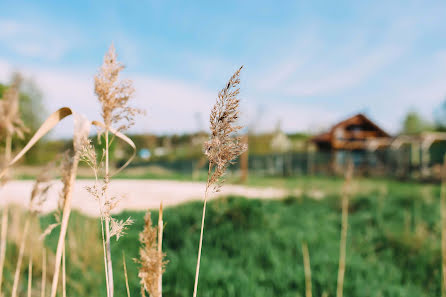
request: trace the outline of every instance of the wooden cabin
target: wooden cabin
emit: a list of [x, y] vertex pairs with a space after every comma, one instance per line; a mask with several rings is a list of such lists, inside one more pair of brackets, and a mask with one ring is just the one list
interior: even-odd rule
[[311, 140], [316, 146], [319, 151], [332, 152], [332, 169], [335, 171], [346, 162], [347, 154], [351, 157], [356, 167], [363, 165], [369, 166], [370, 162], [375, 163], [380, 160], [369, 160], [367, 152], [376, 151], [380, 149], [389, 147], [391, 140], [391, 136], [371, 120], [363, 114], [357, 114], [338, 123], [331, 127], [327, 132], [314, 136]]

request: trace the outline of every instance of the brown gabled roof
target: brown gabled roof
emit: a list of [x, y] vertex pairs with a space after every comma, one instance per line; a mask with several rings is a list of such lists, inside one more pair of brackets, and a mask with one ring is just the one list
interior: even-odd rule
[[329, 131], [317, 135], [310, 139], [313, 142], [319, 143], [324, 142], [331, 142], [333, 138], [334, 132], [338, 127], [346, 125], [353, 124], [358, 121], [362, 122], [366, 122], [372, 126], [378, 131], [382, 134], [381, 137], [391, 137], [388, 133], [381, 128], [368, 118], [368, 117], [361, 113], [359, 113], [340, 122], [331, 127]]
[[324, 132], [326, 133], [319, 134], [311, 138], [311, 141], [316, 142], [330, 142], [331, 140], [331, 133], [329, 132]]

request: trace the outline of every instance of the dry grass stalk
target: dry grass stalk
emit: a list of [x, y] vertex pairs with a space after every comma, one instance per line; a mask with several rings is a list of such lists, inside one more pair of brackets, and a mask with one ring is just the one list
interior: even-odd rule
[[44, 247], [42, 250], [42, 268], [41, 285], [41, 297], [45, 297], [46, 293], [46, 267], [47, 263], [46, 254], [46, 250]]
[[66, 297], [66, 250], [65, 243], [63, 248], [62, 265], [62, 291], [63, 297]]
[[161, 276], [159, 275], [164, 272], [167, 262], [163, 260], [165, 256], [165, 254], [159, 251], [158, 245], [159, 239], [158, 235], [159, 229], [152, 226], [151, 213], [148, 211], [145, 217], [145, 224], [144, 229], [140, 234], [139, 239], [142, 246], [139, 251], [140, 258], [136, 260], [140, 265], [138, 276], [140, 279], [141, 289], [141, 293], [143, 297], [145, 296], [145, 291], [147, 291], [151, 297], [160, 297], [161, 293], [159, 283]]
[[28, 272], [28, 279], [27, 296], [30, 297], [31, 297], [32, 293], [32, 267], [33, 269], [32, 260], [32, 255], [29, 259]]
[[193, 297], [196, 297], [197, 293], [201, 256], [206, 208], [210, 188], [215, 192], [220, 191], [224, 175], [228, 166], [247, 149], [246, 145], [242, 143], [241, 138], [235, 135], [242, 127], [236, 124], [239, 118], [239, 105], [240, 101], [237, 97], [239, 93], [239, 88], [237, 88], [240, 82], [239, 76], [243, 65], [235, 72], [226, 85], [218, 94], [217, 101], [212, 110], [210, 116], [210, 123], [211, 137], [204, 145], [204, 152], [209, 161], [208, 177], [205, 190], [200, 236], [194, 287]]
[[[129, 101], [133, 95], [134, 89], [130, 80], [119, 80], [119, 74], [124, 68], [123, 64], [117, 61], [117, 57], [113, 44], [107, 53], [104, 57], [104, 61], [98, 73], [95, 77], [95, 91], [102, 108], [102, 115], [105, 126], [105, 161], [105, 182], [108, 183], [109, 177], [109, 145], [110, 147], [109, 133], [111, 126], [117, 124], [121, 124], [116, 130], [121, 131], [127, 129], [134, 124], [134, 116], [142, 111], [138, 109], [128, 106]], [[110, 239], [112, 236], [110, 230], [112, 222], [110, 216], [104, 216], [105, 228], [105, 242], [107, 267], [106, 274], [108, 286], [109, 297], [113, 297], [114, 293], [113, 274]], [[105, 197], [106, 203], [111, 204], [108, 196], [105, 192]]]
[[348, 224], [348, 212], [349, 196], [351, 188], [351, 181], [353, 173], [354, 166], [351, 158], [348, 163], [346, 172], [345, 179], [342, 196], [342, 217], [341, 230], [340, 251], [339, 264], [337, 284], [337, 297], [343, 297], [343, 287], [345, 271], [346, 259], [346, 247]]
[[2, 216], [2, 221], [1, 232], [0, 237], [1, 235], [0, 252], [0, 296], [2, 296], [2, 291], [3, 271], [5, 261], [6, 251], [7, 236], [8, 226], [8, 208], [6, 205], [3, 209]]
[[441, 177], [442, 177], [440, 197], [441, 224], [442, 228], [441, 234], [442, 238], [441, 242], [442, 256], [442, 271], [443, 277], [442, 292], [442, 296], [446, 290], [446, 155], [445, 153]]
[[81, 149], [81, 145], [88, 136], [90, 126], [90, 122], [85, 118], [80, 115], [76, 114], [74, 120], [75, 126], [73, 140], [73, 148], [74, 152], [72, 157], [65, 159], [65, 162], [63, 166], [62, 175], [63, 188], [60, 201], [63, 201], [63, 209], [60, 232], [56, 251], [54, 272], [51, 290], [51, 297], [55, 297], [56, 296], [63, 250], [65, 243], [65, 238], [68, 226], [69, 219], [71, 211], [71, 207], [72, 193], [76, 176]]
[[[14, 280], [12, 294], [13, 297], [17, 294], [17, 287], [19, 283], [20, 273], [28, 232], [30, 223], [34, 216], [40, 212], [43, 205], [47, 198], [48, 191], [51, 186], [51, 177], [49, 168], [53, 165], [45, 167], [42, 171], [37, 177], [32, 190], [29, 205], [29, 209], [30, 213], [26, 216], [25, 225], [22, 238], [20, 242], [20, 246], [19, 257], [17, 262]], [[30, 258], [32, 261], [32, 254]]]
[[302, 244], [303, 258], [304, 263], [305, 279], [306, 289], [305, 293], [306, 297], [312, 297], [312, 290], [311, 271], [310, 258], [307, 244], [305, 242]]
[[[164, 228], [163, 221], [163, 205], [161, 201], [159, 210], [158, 227], [158, 252], [161, 256], [162, 254], [162, 249], [163, 231], [163, 226]], [[159, 271], [159, 273], [158, 278], [159, 276], [158, 282], [158, 286], [160, 294], [159, 296], [162, 297], [162, 278], [163, 270], [162, 272], [163, 267], [162, 266], [158, 267]]]
[[125, 258], [125, 254], [123, 251], [123, 260], [124, 272], [126, 288], [127, 293], [127, 297], [130, 297], [130, 293], [128, 280], [128, 276], [126, 264]]
[[46, 194], [49, 188], [47, 185], [43, 186], [42, 185], [48, 183], [49, 177], [45, 170], [37, 178], [32, 191], [29, 205], [30, 213], [26, 218], [25, 225], [22, 238], [20, 242], [19, 256], [17, 261], [14, 279], [12, 292], [12, 296], [15, 297], [17, 294], [17, 290], [19, 282], [22, 262], [25, 248], [28, 231], [32, 216], [36, 214], [39, 210], [43, 203], [46, 199]]
[[20, 278], [21, 271], [21, 267], [24, 253], [26, 240], [28, 233], [30, 223], [30, 219], [28, 218], [25, 223], [25, 225], [22, 237], [21, 244], [19, 249], [19, 253], [17, 262], [16, 267], [13, 284], [12, 290], [11, 297], [16, 297]]

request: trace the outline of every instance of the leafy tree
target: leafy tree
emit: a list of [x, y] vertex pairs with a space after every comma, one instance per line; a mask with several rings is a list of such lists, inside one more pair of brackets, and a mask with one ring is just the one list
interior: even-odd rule
[[404, 120], [403, 125], [403, 133], [410, 134], [414, 134], [430, 130], [432, 129], [431, 125], [425, 120], [416, 112], [415, 111], [411, 111], [409, 112], [408, 112]]
[[446, 98], [445, 101], [439, 106], [437, 110], [436, 109], [434, 115], [435, 117], [435, 126], [436, 130], [442, 131], [446, 131]]

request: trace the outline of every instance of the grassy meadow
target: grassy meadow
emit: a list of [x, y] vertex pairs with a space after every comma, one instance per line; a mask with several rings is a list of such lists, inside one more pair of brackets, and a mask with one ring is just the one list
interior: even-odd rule
[[[341, 219], [340, 191], [342, 179], [316, 178], [288, 179], [258, 178], [249, 180], [252, 185], [274, 186], [281, 185], [289, 188], [292, 195], [282, 200], [261, 200], [230, 197], [208, 202], [198, 296], [305, 296], [305, 284], [302, 243], [307, 242], [310, 256], [313, 296], [335, 296], [339, 254]], [[356, 180], [352, 185], [353, 194], [350, 200], [344, 296], [441, 296], [441, 251], [440, 190], [438, 186], [375, 180]], [[168, 262], [163, 279], [163, 296], [190, 296], [192, 291], [201, 218], [202, 202], [193, 202], [165, 209], [163, 247]], [[67, 277], [67, 296], [106, 296], [106, 291], [100, 222], [75, 212], [70, 219], [66, 245]], [[138, 266], [133, 259], [138, 257], [138, 237], [144, 226], [144, 212], [125, 212], [114, 217], [121, 220], [131, 216], [135, 221], [123, 237], [112, 244], [116, 296], [126, 296], [122, 259], [124, 252], [127, 265], [131, 297], [140, 295]], [[29, 245], [25, 253], [19, 296], [26, 294], [28, 272], [26, 268], [31, 253], [33, 257], [33, 294], [41, 294], [42, 244], [38, 239], [39, 229], [44, 229], [55, 220], [51, 214], [42, 217], [32, 225]], [[10, 229], [5, 269], [5, 294], [9, 293], [17, 256], [18, 229]], [[48, 249], [48, 262], [53, 261], [58, 235], [54, 231], [43, 243]], [[19, 209], [11, 214], [12, 226], [23, 228]], [[52, 267], [48, 264], [47, 271], [48, 288], [51, 280]], [[157, 222], [157, 212], [153, 211], [152, 221]], [[324, 195], [311, 194], [316, 189]]]

